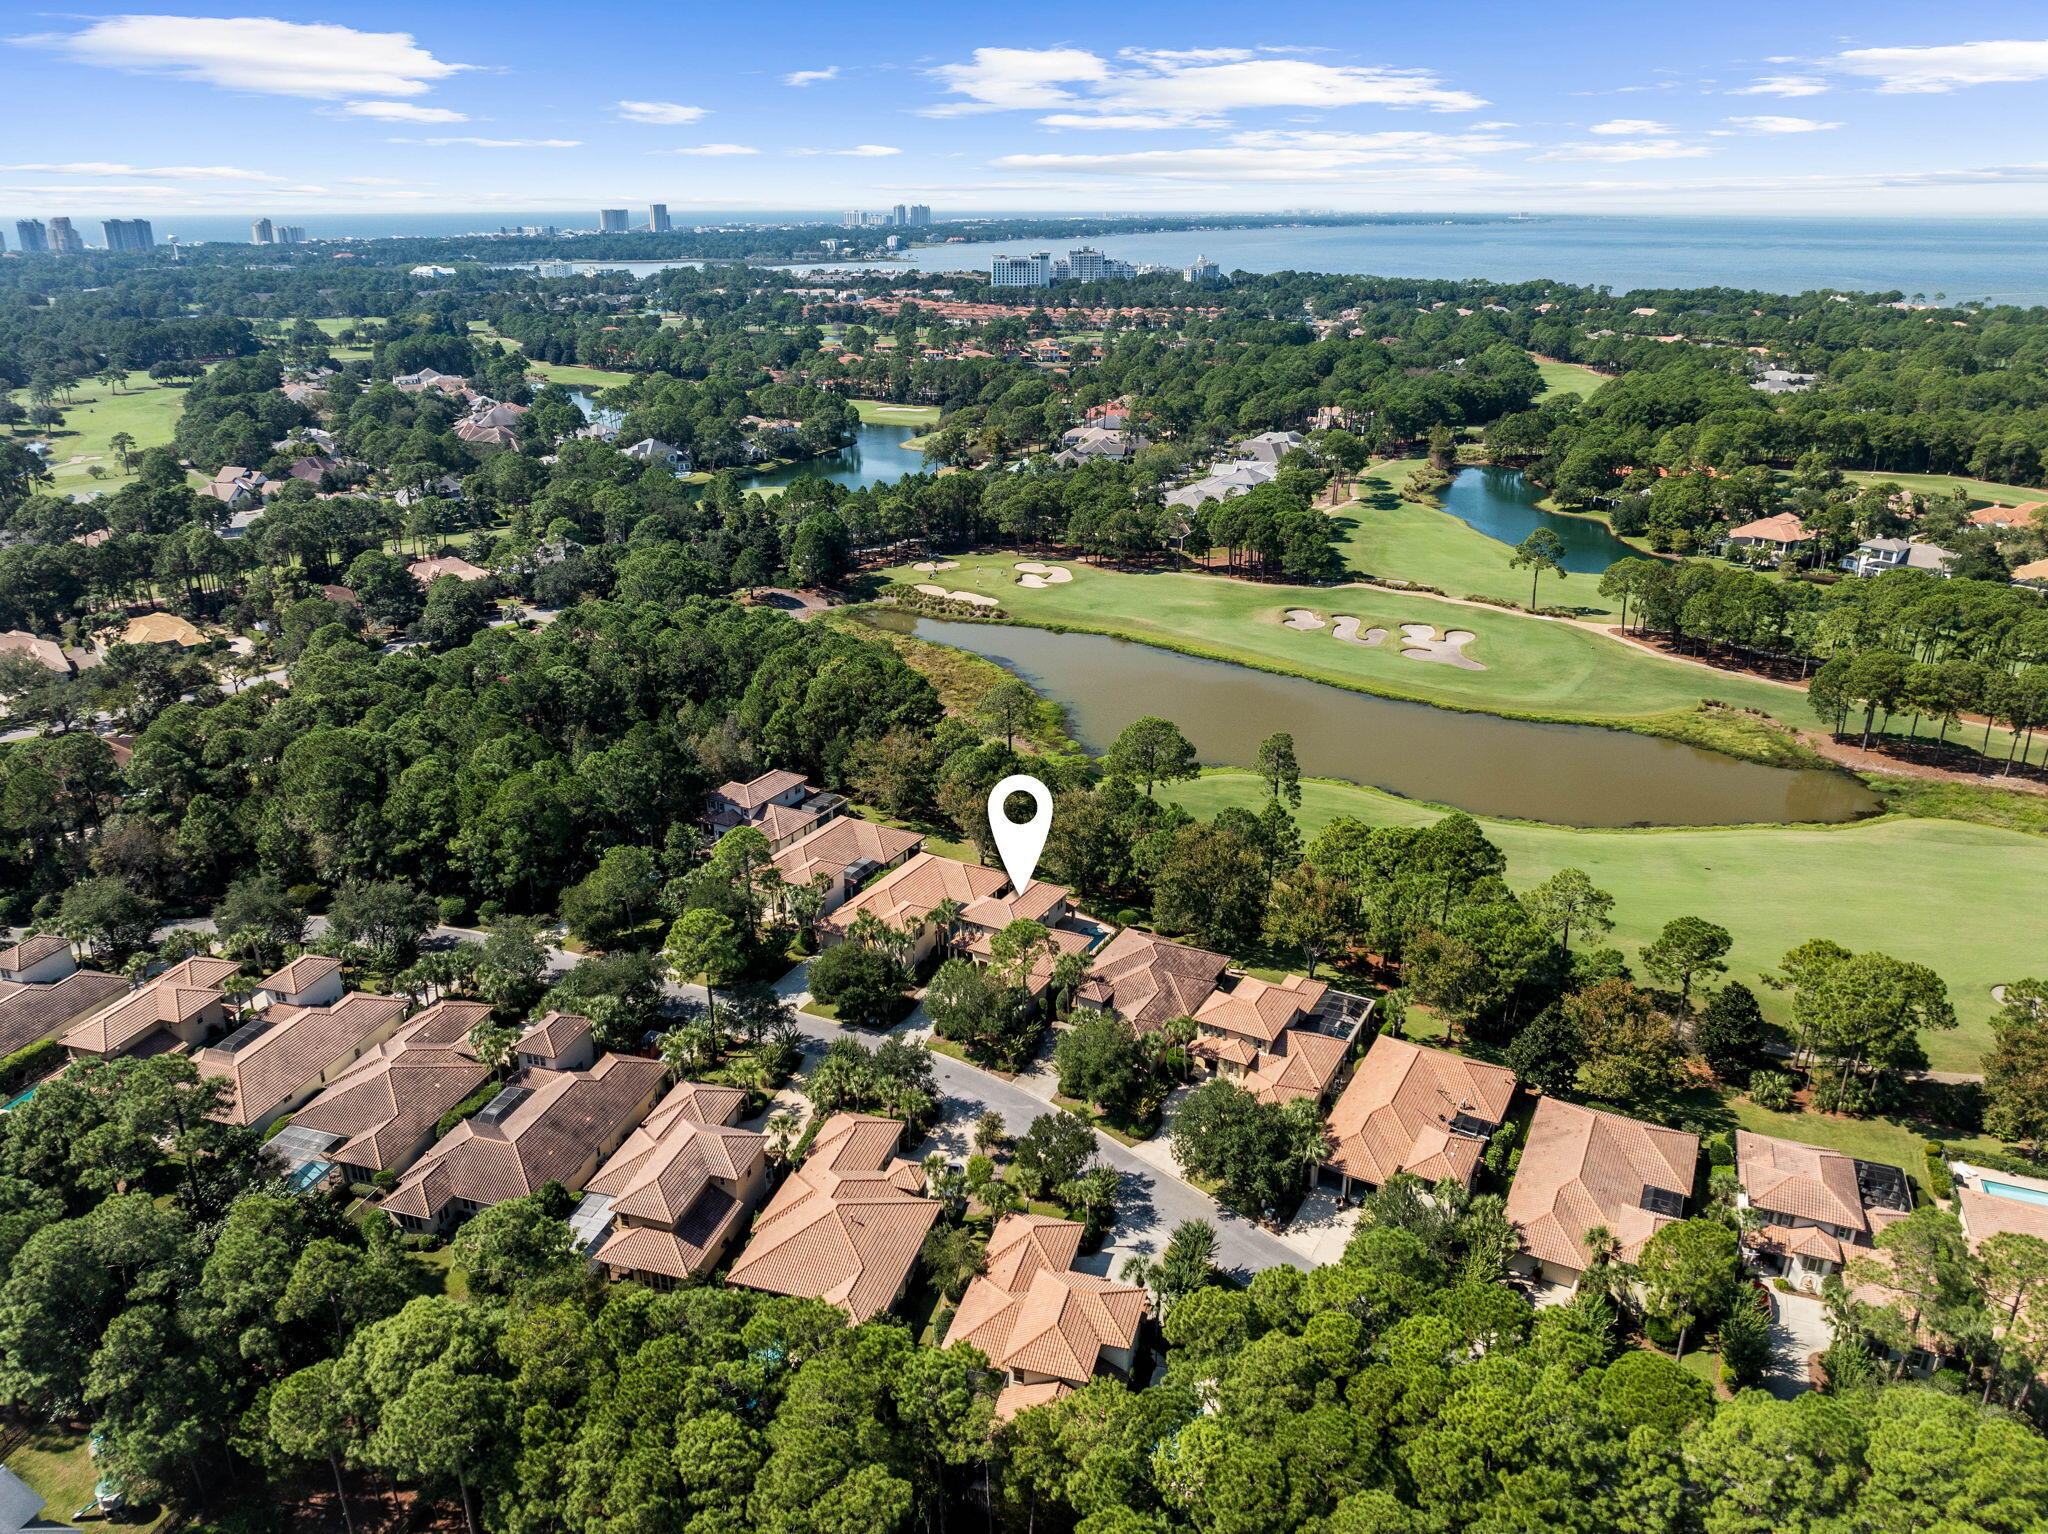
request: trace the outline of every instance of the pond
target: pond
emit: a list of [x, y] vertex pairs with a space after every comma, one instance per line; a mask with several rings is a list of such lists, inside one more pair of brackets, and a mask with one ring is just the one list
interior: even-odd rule
[[1612, 533], [1603, 521], [1591, 517], [1567, 516], [1539, 509], [1536, 504], [1547, 492], [1527, 480], [1520, 470], [1488, 466], [1463, 469], [1438, 497], [1442, 508], [1482, 533], [1512, 547], [1540, 526], [1556, 531], [1564, 545], [1564, 569], [1575, 574], [1599, 574], [1619, 559], [1645, 556]]
[[790, 484], [803, 477], [818, 477], [855, 488], [891, 481], [926, 470], [921, 450], [902, 446], [925, 427], [860, 423], [854, 444], [833, 453], [764, 471], [748, 477], [749, 488]]
[[884, 611], [878, 621], [995, 660], [1067, 708], [1069, 727], [1085, 747], [1099, 754], [1134, 718], [1155, 713], [1175, 720], [1207, 764], [1250, 767], [1259, 742], [1275, 731], [1291, 732], [1304, 774], [1354, 781], [1481, 814], [1587, 827], [1848, 821], [1877, 811], [1876, 798], [1846, 773], [1766, 767], [1665, 739], [1591, 726], [1536, 723], [1383, 698], [1099, 635], [1051, 632], [1020, 625], [955, 622]]

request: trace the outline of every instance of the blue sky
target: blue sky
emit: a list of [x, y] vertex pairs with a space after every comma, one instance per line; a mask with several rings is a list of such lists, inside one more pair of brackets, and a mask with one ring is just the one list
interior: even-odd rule
[[846, 3], [755, 6], [566, 1], [425, 5], [350, 2], [129, 14], [11, 9], [0, 45], [0, 209], [14, 215], [574, 209], [664, 201], [681, 210], [824, 209], [925, 201], [941, 215], [991, 210], [1468, 209], [1777, 213], [2048, 214], [2048, 8], [2040, 4], [1633, 3], [1312, 3], [1272, 8], [1138, 0], [1088, 8]]

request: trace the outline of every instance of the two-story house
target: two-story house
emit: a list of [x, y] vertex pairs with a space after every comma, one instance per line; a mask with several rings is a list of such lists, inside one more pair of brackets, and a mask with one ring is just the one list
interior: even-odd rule
[[1755, 1209], [1766, 1222], [1745, 1234], [1745, 1245], [1758, 1264], [1801, 1289], [1817, 1292], [1824, 1277], [1843, 1268], [1858, 1248], [1869, 1248], [1880, 1230], [1911, 1212], [1912, 1198], [1906, 1174], [1896, 1167], [1858, 1160], [1833, 1150], [1739, 1130], [1735, 1134], [1738, 1208]]
[[631, 1278], [661, 1290], [702, 1274], [720, 1262], [767, 1190], [766, 1136], [731, 1126], [747, 1098], [743, 1090], [685, 1082], [678, 1083], [587, 1184], [582, 1216], [606, 1221], [590, 1255], [616, 1278]]

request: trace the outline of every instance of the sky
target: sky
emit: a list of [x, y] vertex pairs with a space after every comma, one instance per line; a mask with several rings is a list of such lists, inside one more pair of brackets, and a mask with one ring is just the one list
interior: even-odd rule
[[1893, 215], [2048, 215], [2048, 5], [1719, 0], [1715, 4], [1339, 0], [1265, 9], [1203, 0], [1071, 7], [802, 1], [762, 7], [625, 0], [417, 4], [349, 2], [132, 13], [6, 7], [0, 30], [0, 217], [476, 211], [634, 207], [656, 201], [707, 214], [928, 203], [939, 218], [993, 211], [1115, 212], [1313, 209]]

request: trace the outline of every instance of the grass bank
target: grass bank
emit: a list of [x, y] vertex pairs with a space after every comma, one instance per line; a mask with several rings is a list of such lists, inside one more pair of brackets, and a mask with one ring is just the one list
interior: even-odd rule
[[[1661, 830], [1588, 830], [1486, 818], [1480, 823], [1509, 858], [1509, 883], [1526, 890], [1565, 866], [1581, 868], [1616, 900], [1613, 943], [1632, 958], [1674, 916], [1695, 915], [1727, 927], [1733, 937], [1728, 976], [1756, 989], [1766, 1014], [1781, 1023], [1789, 1016], [1789, 996], [1759, 981], [1793, 945], [1813, 937], [1827, 937], [1855, 950], [1877, 949], [1934, 968], [1949, 984], [1961, 1026], [1925, 1041], [1934, 1068], [1973, 1072], [1990, 1041], [1991, 987], [2048, 970], [2033, 913], [2048, 906], [2048, 840], [1996, 828], [1947, 820], [1889, 817], [1836, 827], [1734, 827]], [[1298, 820], [1306, 838], [1340, 815], [1379, 825], [1426, 825], [1445, 811], [1365, 787], [1319, 779], [1305, 784]], [[1164, 792], [1205, 819], [1224, 807], [1261, 803], [1262, 784], [1249, 773], [1218, 769]]]
[[866, 399], [851, 400], [862, 423], [894, 425], [925, 425], [935, 423], [941, 418], [941, 408], [936, 406], [918, 406]]

